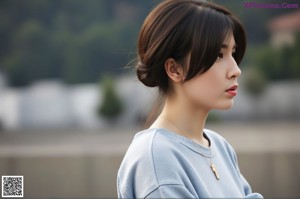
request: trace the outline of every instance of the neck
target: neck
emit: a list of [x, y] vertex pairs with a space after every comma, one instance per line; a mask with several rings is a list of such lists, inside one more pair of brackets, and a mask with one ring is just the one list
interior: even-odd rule
[[155, 121], [151, 127], [165, 128], [182, 135], [200, 144], [207, 146], [209, 145], [208, 141], [203, 137], [203, 131], [208, 113], [208, 111], [203, 110], [192, 105], [192, 104], [179, 99], [175, 99], [171, 97], [167, 97], [162, 111], [159, 118]]

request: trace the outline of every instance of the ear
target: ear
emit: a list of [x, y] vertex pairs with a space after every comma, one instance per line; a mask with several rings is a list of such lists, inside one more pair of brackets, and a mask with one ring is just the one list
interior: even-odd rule
[[165, 61], [165, 70], [169, 78], [175, 82], [179, 83], [184, 81], [184, 72], [182, 66], [181, 66], [172, 58], [170, 58]]

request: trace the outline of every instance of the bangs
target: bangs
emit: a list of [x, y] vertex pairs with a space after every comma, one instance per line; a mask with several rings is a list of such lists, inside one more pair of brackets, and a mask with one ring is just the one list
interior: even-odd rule
[[[240, 64], [244, 54], [246, 46], [246, 35], [243, 27], [237, 18], [229, 11], [225, 8], [216, 4], [205, 1], [187, 0], [167, 0], [158, 5], [147, 17], [144, 22], [139, 34], [138, 45], [138, 61], [136, 65], [136, 73], [140, 81], [147, 86], [152, 87], [158, 86], [163, 93], [167, 93], [169, 86], [169, 78], [165, 68], [166, 59], [173, 58], [183, 69], [186, 74], [184, 81], [188, 81], [197, 75], [206, 72], [215, 62], [220, 52], [223, 42], [227, 43], [232, 34], [236, 43], [234, 58], [237, 64]], [[187, 60], [189, 56], [189, 65], [187, 65]]]
[[235, 17], [231, 15], [225, 10], [212, 9], [207, 7], [202, 7], [195, 10], [197, 17], [191, 18], [194, 29], [194, 34], [192, 38], [191, 54], [190, 63], [189, 69], [185, 80], [187, 81], [197, 75], [205, 72], [213, 65], [217, 58], [220, 52], [222, 44], [226, 43], [232, 34], [234, 38], [236, 46], [236, 51], [234, 55], [234, 58], [237, 64], [240, 64], [246, 49], [246, 37], [244, 29], [240, 23]]

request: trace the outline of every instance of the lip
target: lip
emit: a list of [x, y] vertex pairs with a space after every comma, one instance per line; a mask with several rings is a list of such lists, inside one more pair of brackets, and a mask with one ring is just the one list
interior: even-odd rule
[[233, 85], [229, 88], [226, 90], [226, 93], [230, 94], [232, 96], [236, 96], [237, 94], [237, 92], [238, 84], [235, 84]]

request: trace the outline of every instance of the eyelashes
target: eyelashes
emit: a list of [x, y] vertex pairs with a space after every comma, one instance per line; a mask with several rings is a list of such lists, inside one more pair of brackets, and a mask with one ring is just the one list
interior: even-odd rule
[[[220, 52], [218, 55], [217, 60], [219, 60], [223, 59], [224, 56], [223, 53]], [[236, 54], [236, 52], [233, 52], [232, 55], [233, 58], [235, 58]]]

